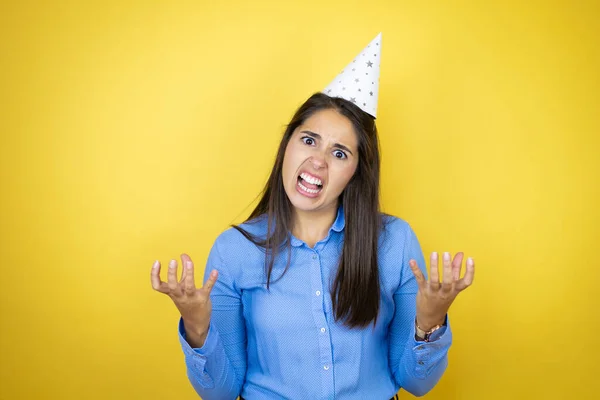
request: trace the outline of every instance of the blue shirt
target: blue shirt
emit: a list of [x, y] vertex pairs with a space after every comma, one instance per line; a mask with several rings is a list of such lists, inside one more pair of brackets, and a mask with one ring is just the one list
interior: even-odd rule
[[[416, 294], [418, 286], [408, 263], [412, 257], [426, 275], [424, 258], [416, 235], [406, 221], [386, 215], [384, 226], [379, 238], [379, 257], [381, 301], [376, 325], [351, 329], [334, 320], [330, 291], [343, 245], [345, 223], [343, 209], [341, 206], [327, 236], [312, 248], [299, 239], [292, 237], [291, 265], [279, 281], [289, 255], [284, 251], [274, 264], [270, 292], [266, 288], [264, 265], [264, 250], [256, 246], [232, 227], [219, 235], [209, 253], [203, 283], [212, 269], [219, 270], [219, 277], [211, 292], [212, 314], [208, 335], [202, 348], [191, 348], [185, 338], [183, 320], [179, 320], [179, 336], [185, 357], [188, 378], [196, 391], [204, 400], [220, 400], [235, 399], [239, 394], [248, 400], [271, 399], [365, 399], [386, 400], [394, 396], [401, 387], [415, 395], [424, 395], [437, 383], [447, 366], [447, 355], [452, 339], [449, 324], [436, 332], [432, 342], [415, 341]], [[259, 218], [255, 222], [242, 224], [243, 228], [252, 233], [264, 236], [267, 230], [267, 218]]]

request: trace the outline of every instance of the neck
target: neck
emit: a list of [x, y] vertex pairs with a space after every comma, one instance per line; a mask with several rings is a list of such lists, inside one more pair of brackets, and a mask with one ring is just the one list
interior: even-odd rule
[[323, 239], [327, 236], [328, 232], [336, 218], [338, 207], [337, 206], [317, 211], [305, 211], [294, 209], [294, 219], [292, 232], [295, 237], [303, 241], [311, 247], [314, 247], [317, 242]]

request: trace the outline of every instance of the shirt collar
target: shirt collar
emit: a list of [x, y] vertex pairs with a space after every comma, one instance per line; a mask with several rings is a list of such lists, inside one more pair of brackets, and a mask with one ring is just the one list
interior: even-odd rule
[[[336, 218], [330, 228], [328, 238], [331, 233], [331, 229], [332, 230], [339, 233], [343, 231], [345, 227], [345, 216], [343, 206], [339, 205]], [[304, 242], [297, 238], [292, 235], [291, 238], [291, 245], [294, 247], [300, 247]]]
[[345, 217], [344, 210], [342, 205], [341, 204], [338, 208], [336, 219], [332, 225], [331, 229], [332, 229], [337, 232], [341, 232], [345, 227]]

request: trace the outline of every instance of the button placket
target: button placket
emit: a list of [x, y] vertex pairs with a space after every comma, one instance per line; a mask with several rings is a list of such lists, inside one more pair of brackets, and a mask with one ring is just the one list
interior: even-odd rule
[[327, 299], [325, 290], [322, 280], [323, 269], [322, 260], [322, 255], [318, 253], [319, 247], [315, 247], [305, 260], [309, 261], [311, 273], [312, 299], [312, 308], [319, 347], [319, 356], [321, 368], [322, 379], [333, 387], [333, 359], [332, 344], [328, 333], [327, 326], [326, 307], [325, 302]]

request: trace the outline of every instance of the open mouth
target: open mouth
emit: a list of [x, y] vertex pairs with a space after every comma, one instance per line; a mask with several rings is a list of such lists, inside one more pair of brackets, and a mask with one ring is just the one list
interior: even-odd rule
[[299, 190], [304, 194], [308, 195], [311, 197], [317, 196], [322, 189], [323, 185], [321, 179], [312, 176], [306, 173], [303, 173], [298, 176], [298, 181], [297, 186]]

